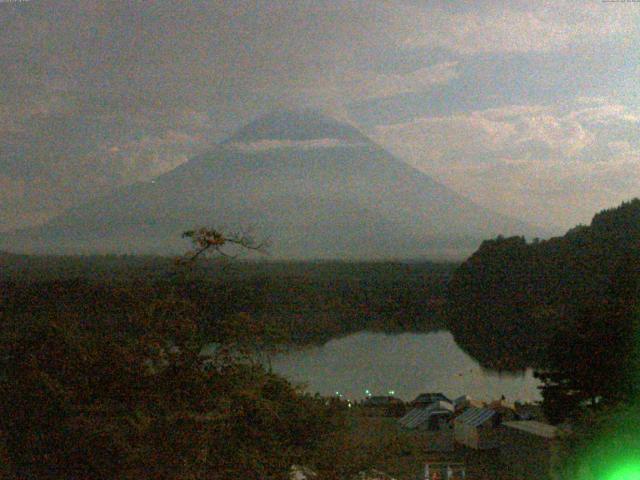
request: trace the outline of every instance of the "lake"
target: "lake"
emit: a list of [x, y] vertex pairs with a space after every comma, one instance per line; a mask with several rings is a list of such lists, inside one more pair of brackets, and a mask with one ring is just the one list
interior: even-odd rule
[[466, 394], [479, 400], [493, 400], [503, 395], [510, 401], [532, 401], [541, 399], [537, 386], [541, 383], [533, 377], [532, 369], [519, 374], [499, 373], [483, 370], [476, 361], [460, 349], [449, 332], [441, 331], [427, 334], [390, 334], [363, 332], [330, 341], [322, 346], [310, 347], [292, 351], [276, 356], [272, 362], [273, 370], [297, 384], [306, 384], [306, 390], [311, 393], [318, 392], [322, 395], [334, 395], [338, 392], [348, 399], [357, 400], [365, 398], [367, 389], [373, 395], [385, 395], [392, 391], [402, 400], [412, 400], [421, 392], [442, 392], [451, 398]]

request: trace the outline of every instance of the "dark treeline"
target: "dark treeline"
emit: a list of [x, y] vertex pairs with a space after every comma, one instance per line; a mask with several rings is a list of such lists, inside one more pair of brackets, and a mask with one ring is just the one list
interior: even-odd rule
[[[590, 226], [578, 226], [561, 237], [528, 243], [522, 237], [500, 238], [484, 242], [476, 253], [461, 265], [449, 284], [448, 323], [458, 343], [485, 366], [500, 369], [517, 369], [531, 366], [543, 368], [548, 364], [551, 346], [559, 343], [558, 332], [568, 335], [569, 331], [606, 329], [601, 335], [612, 335], [616, 326], [595, 323], [604, 318], [619, 316], [619, 312], [610, 310], [623, 302], [627, 311], [631, 311], [635, 293], [631, 294], [640, 272], [640, 200], [636, 199], [595, 215]], [[615, 343], [611, 339], [609, 355], [615, 355]]]
[[446, 286], [455, 265], [430, 263], [267, 262], [222, 262], [209, 259], [187, 267], [177, 265], [174, 259], [154, 257], [118, 256], [72, 257], [35, 257], [4, 254], [2, 258], [2, 270], [0, 274], [0, 308], [13, 317], [40, 315], [45, 316], [62, 311], [88, 321], [94, 321], [108, 329], [119, 328], [130, 313], [131, 305], [138, 305], [172, 295], [197, 305], [204, 326], [216, 319], [229, 315], [248, 314], [254, 319], [278, 325], [292, 342], [300, 345], [324, 342], [334, 337], [362, 330], [397, 331], [428, 331], [443, 327], [441, 311], [445, 302]]
[[287, 479], [292, 465], [310, 466], [322, 478], [347, 478], [372, 465], [379, 452], [361, 451], [348, 440], [346, 403], [309, 396], [265, 368], [263, 359], [289, 341], [304, 344], [363, 329], [405, 330], [437, 328], [449, 276], [454, 266], [423, 263], [223, 263], [206, 259], [180, 266], [172, 260], [147, 257], [35, 257], [2, 255], [0, 299], [0, 478], [86, 479]]
[[[292, 464], [311, 465], [326, 478], [342, 477], [350, 462], [335, 462], [339, 455], [332, 446], [339, 445], [343, 407], [307, 395], [262, 367], [259, 355], [269, 331], [248, 317], [241, 322], [210, 318], [217, 325], [213, 336], [203, 328], [198, 306], [176, 294], [150, 296], [139, 302], [148, 291], [111, 290], [111, 295], [60, 280], [39, 303], [31, 306], [33, 313], [13, 314], [5, 308], [0, 308], [0, 478], [15, 479], [220, 479], [287, 479]], [[121, 315], [97, 315], [97, 311], [116, 299]], [[211, 340], [219, 346], [215, 356], [202, 356], [203, 346]], [[57, 294], [59, 301], [55, 309], [53, 300]]]
[[288, 338], [297, 344], [321, 343], [335, 337], [366, 329], [384, 331], [428, 331], [440, 328], [450, 328], [459, 344], [486, 367], [498, 369], [520, 369], [528, 366], [543, 367], [550, 345], [559, 330], [568, 325], [590, 305], [615, 301], [615, 286], [622, 275], [628, 279], [637, 275], [640, 238], [640, 199], [596, 215], [590, 226], [578, 226], [561, 237], [528, 243], [521, 237], [501, 238], [486, 241], [464, 264], [417, 262], [223, 262], [207, 259], [188, 269], [177, 266], [174, 259], [136, 256], [46, 257], [0, 254], [0, 307], [15, 316], [41, 314], [64, 310], [112, 326], [126, 315], [130, 305], [173, 294], [194, 302], [203, 314], [203, 319], [245, 313], [264, 322], [272, 322], [287, 331]]
[[[498, 369], [535, 367], [541, 380], [546, 417], [555, 424], [570, 417], [581, 434], [564, 443], [565, 457], [571, 459], [593, 432], [599, 432], [614, 409], [637, 409], [637, 380], [640, 358], [634, 344], [639, 324], [638, 283], [640, 276], [640, 199], [595, 215], [591, 225], [577, 227], [562, 237], [529, 243], [519, 236], [485, 241], [476, 253], [460, 266], [451, 264], [383, 262], [375, 263], [321, 262], [312, 263], [199, 261], [185, 264], [167, 258], [116, 256], [84, 257], [37, 257], [0, 254], [0, 475], [9, 478], [215, 478], [289, 478], [291, 464], [311, 465], [324, 478], [344, 478], [372, 463], [346, 440], [346, 405], [308, 396], [265, 368], [264, 357], [280, 349], [282, 343], [311, 344], [360, 330], [425, 331], [448, 327], [458, 343], [485, 366]], [[202, 357], [203, 347], [214, 342], [213, 358]]]

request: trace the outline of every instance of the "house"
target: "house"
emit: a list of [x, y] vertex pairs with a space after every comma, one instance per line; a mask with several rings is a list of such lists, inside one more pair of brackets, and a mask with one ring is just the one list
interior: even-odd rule
[[515, 404], [507, 401], [503, 396], [501, 399], [490, 402], [486, 407], [498, 413], [502, 422], [507, 421], [512, 421], [518, 419]]
[[411, 430], [416, 437], [416, 442], [421, 443], [426, 451], [449, 452], [454, 450], [453, 432], [451, 424], [454, 408], [450, 402], [442, 401], [437, 401], [426, 407], [413, 409], [403, 417], [399, 421], [400, 426], [407, 430]]
[[436, 401], [431, 404], [422, 408], [418, 407], [414, 408], [399, 420], [399, 424], [403, 427], [409, 429], [436, 431], [450, 428], [449, 421], [453, 415], [454, 407], [449, 401]]
[[469, 407], [484, 408], [484, 402], [474, 399], [468, 395], [463, 395], [456, 398], [453, 402], [456, 412], [460, 412], [464, 410]]
[[517, 417], [516, 420], [533, 420], [544, 421], [544, 414], [541, 405], [537, 403], [523, 403], [515, 402], [516, 413]]
[[516, 421], [504, 422], [502, 425], [500, 453], [501, 460], [509, 473], [514, 478], [524, 478], [532, 480], [545, 480], [550, 478], [549, 472], [552, 455], [552, 445], [559, 432], [558, 428], [548, 424], [531, 420], [526, 421]]
[[492, 409], [469, 407], [464, 412], [454, 419], [454, 437], [456, 442], [467, 447], [480, 450], [489, 449], [495, 449], [500, 447], [501, 436], [498, 428], [501, 422], [500, 415]]
[[419, 395], [411, 402], [411, 406], [416, 407], [425, 407], [437, 401], [445, 401], [451, 404], [451, 400], [442, 393], [439, 392], [435, 393], [423, 393]]

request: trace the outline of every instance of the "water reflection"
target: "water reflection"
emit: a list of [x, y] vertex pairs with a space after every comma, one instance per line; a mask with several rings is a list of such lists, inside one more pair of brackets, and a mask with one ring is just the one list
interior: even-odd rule
[[362, 399], [368, 389], [374, 396], [394, 391], [396, 396], [406, 400], [413, 400], [420, 392], [440, 391], [451, 397], [467, 394], [479, 400], [493, 400], [503, 395], [510, 401], [538, 400], [540, 396], [537, 387], [540, 383], [534, 378], [531, 370], [518, 374], [500, 374], [483, 370], [478, 363], [460, 349], [449, 332], [440, 332], [425, 334], [404, 334], [392, 335], [364, 332], [331, 341], [323, 346], [303, 349], [280, 355], [273, 359], [273, 369], [296, 383], [305, 383], [309, 392], [330, 395], [340, 392], [345, 398]]

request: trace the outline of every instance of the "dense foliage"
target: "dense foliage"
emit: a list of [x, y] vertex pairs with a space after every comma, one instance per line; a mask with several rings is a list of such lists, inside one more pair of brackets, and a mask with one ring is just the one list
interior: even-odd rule
[[342, 478], [363, 465], [345, 437], [345, 403], [305, 395], [266, 369], [269, 355], [288, 342], [307, 343], [366, 328], [391, 329], [434, 328], [450, 267], [430, 264], [298, 264], [268, 263], [222, 264], [197, 257], [209, 250], [225, 256], [227, 243], [253, 249], [254, 244], [244, 237], [226, 237], [216, 231], [200, 230], [186, 233], [196, 249], [180, 263], [152, 257], [34, 257], [2, 254], [0, 313], [0, 457], [6, 478], [91, 479], [129, 478], [186, 479], [287, 479], [293, 464], [310, 466], [324, 478]]
[[3, 314], [0, 334], [0, 416], [1, 448], [9, 478], [82, 479], [142, 478], [173, 479], [287, 478], [291, 464], [315, 464], [325, 441], [338, 429], [341, 417], [338, 409], [296, 391], [288, 382], [264, 370], [254, 356], [261, 328], [246, 318], [238, 322], [222, 322], [217, 325], [215, 356], [202, 356], [204, 337], [195, 320], [197, 313], [188, 302], [169, 298], [141, 306], [131, 305], [127, 319], [116, 328], [106, 328], [96, 317], [89, 320], [83, 315], [51, 314], [15, 320]]
[[173, 260], [154, 257], [35, 257], [6, 255], [0, 269], [0, 308], [15, 317], [62, 312], [81, 315], [87, 318], [99, 317], [102, 322], [116, 327], [127, 317], [129, 306], [173, 294], [193, 302], [202, 314], [199, 318], [204, 329], [219, 318], [243, 312], [260, 321], [273, 324], [286, 331], [295, 344], [320, 343], [332, 338], [364, 329], [386, 331], [429, 331], [443, 326], [440, 312], [445, 300], [446, 284], [455, 265], [424, 263], [361, 263], [327, 262], [318, 263], [254, 262], [235, 261], [225, 265], [201, 258], [187, 275], [177, 272]]
[[[522, 237], [502, 238], [484, 242], [476, 253], [461, 265], [452, 278], [449, 288], [448, 323], [458, 343], [486, 366], [505, 369], [516, 369], [528, 366], [542, 367], [546, 366], [548, 347], [561, 329], [569, 330], [576, 327], [575, 322], [583, 329], [596, 329], [592, 321], [604, 321], [602, 328], [610, 328], [606, 325], [608, 313], [596, 310], [610, 308], [602, 304], [607, 301], [617, 303], [614, 285], [624, 269], [624, 278], [633, 283], [640, 274], [640, 200], [636, 199], [617, 208], [601, 212], [594, 217], [590, 226], [578, 226], [562, 237], [528, 243]], [[616, 347], [613, 343], [608, 351], [614, 353]]]
[[557, 423], [575, 415], [585, 408], [600, 408], [632, 400], [640, 390], [638, 371], [638, 339], [640, 324], [635, 313], [638, 304], [637, 273], [638, 263], [630, 260], [616, 274], [610, 287], [604, 296], [591, 299], [570, 308], [548, 345], [542, 369], [535, 374], [544, 382], [541, 388], [544, 400], [543, 405], [547, 417], [552, 423]]
[[[275, 324], [252, 319], [249, 315], [205, 308], [208, 302], [195, 302], [198, 297], [179, 290], [176, 285], [195, 287], [198, 281], [183, 270], [180, 282], [170, 282], [162, 292], [148, 284], [101, 285], [107, 298], [81, 282], [44, 282], [54, 291], [45, 291], [39, 283], [23, 282], [4, 295], [0, 317], [0, 455], [3, 478], [90, 479], [288, 479], [294, 465], [310, 465], [329, 479], [343, 472], [336, 450], [344, 422], [342, 403], [309, 396], [295, 389], [289, 382], [265, 369], [263, 353], [276, 349], [287, 337]], [[200, 250], [191, 260], [211, 247], [220, 255], [228, 239], [214, 231], [202, 230], [194, 240]], [[222, 297], [217, 307], [226, 304]]]
[[555, 444], [552, 466], [553, 478], [560, 480], [581, 480], [626, 479], [637, 478], [640, 468], [640, 405], [637, 400], [603, 408], [583, 410], [573, 423], [570, 431], [563, 432]]

